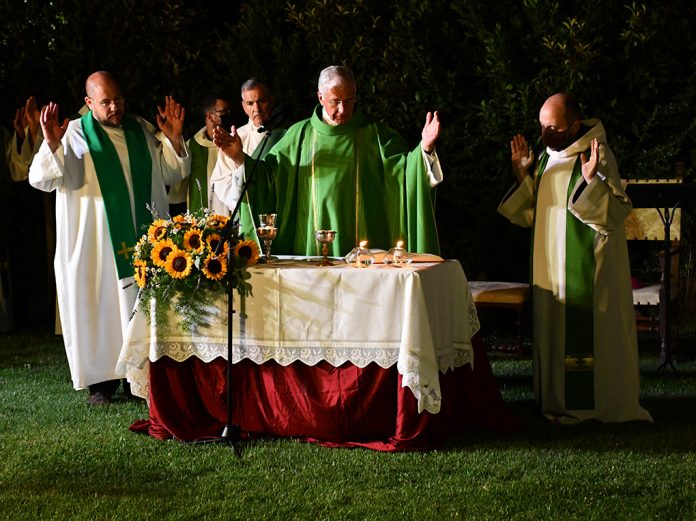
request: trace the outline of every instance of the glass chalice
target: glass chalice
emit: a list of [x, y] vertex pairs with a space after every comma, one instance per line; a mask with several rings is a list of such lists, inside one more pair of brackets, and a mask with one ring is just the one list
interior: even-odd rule
[[261, 261], [265, 263], [270, 263], [275, 261], [276, 259], [270, 255], [272, 241], [277, 237], [277, 229], [275, 225], [277, 214], [259, 214], [259, 225], [256, 230], [258, 238], [264, 242], [264, 250], [265, 256]]
[[322, 249], [323, 261], [319, 264], [322, 266], [329, 266], [334, 265], [328, 259], [329, 246], [334, 240], [336, 235], [336, 231], [332, 230], [315, 230], [315, 239], [322, 245]]

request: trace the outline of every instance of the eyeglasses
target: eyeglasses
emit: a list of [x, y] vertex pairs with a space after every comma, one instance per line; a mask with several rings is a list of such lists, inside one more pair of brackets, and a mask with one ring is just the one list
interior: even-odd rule
[[231, 111], [228, 109], [222, 109], [218, 110], [212, 110], [207, 113], [212, 114], [216, 116], [221, 117], [228, 114]]
[[336, 108], [340, 105], [341, 105], [345, 108], [353, 105], [357, 102], [355, 98], [350, 98], [345, 100], [335, 99], [327, 100], [327, 102], [331, 108]]
[[[125, 99], [121, 96], [118, 96], [112, 99], [107, 99], [101, 100], [97, 102], [101, 107], [105, 108], [109, 108], [112, 104], [116, 106], [118, 106], [124, 103]], [[94, 101], [96, 101], [92, 98], [88, 98]]]

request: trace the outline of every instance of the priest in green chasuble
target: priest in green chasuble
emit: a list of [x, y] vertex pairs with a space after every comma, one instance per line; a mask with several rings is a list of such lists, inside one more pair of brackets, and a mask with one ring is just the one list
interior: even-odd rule
[[[293, 125], [257, 167], [256, 178], [241, 208], [242, 231], [249, 234], [256, 224], [244, 218], [262, 213], [277, 213], [278, 236], [273, 243], [273, 251], [278, 254], [319, 255], [321, 246], [314, 239], [314, 230], [329, 229], [337, 231], [330, 255], [344, 256], [362, 240], [367, 240], [370, 248], [388, 249], [401, 239], [411, 252], [440, 253], [434, 214], [434, 188], [443, 178], [435, 148], [440, 126], [437, 112], [427, 114], [420, 144], [413, 151], [396, 132], [385, 125], [372, 121], [356, 108], [357, 87], [352, 71], [346, 67], [332, 65], [321, 72], [318, 83], [318, 105], [310, 118]], [[213, 139], [223, 153], [219, 155], [217, 168], [222, 172], [216, 191], [231, 208], [236, 205], [243, 176], [253, 168], [254, 160], [243, 153], [240, 139], [235, 130], [229, 134], [217, 128]]]
[[517, 182], [497, 209], [513, 223], [533, 229], [532, 251], [534, 388], [538, 405], [546, 418], [563, 423], [591, 420], [606, 422], [651, 421], [651, 415], [639, 404], [639, 373], [636, 331], [624, 220], [633, 206], [622, 187], [615, 158], [608, 145], [603, 124], [597, 119], [581, 120], [579, 106], [571, 95], [561, 93], [550, 96], [539, 112], [542, 139], [545, 148], [531, 174], [534, 157], [524, 137], [518, 134], [511, 142], [512, 168]]
[[153, 206], [163, 215], [167, 213], [168, 201], [165, 185], [177, 184], [189, 170], [188, 150], [182, 138], [184, 108], [167, 96], [164, 109], [158, 107], [157, 124], [164, 137], [161, 141], [155, 136], [151, 125], [141, 118], [125, 114], [125, 101], [115, 77], [102, 71], [91, 74], [86, 81], [86, 104], [90, 110], [81, 119], [58, 121], [58, 105], [52, 102], [42, 108], [40, 119], [44, 140], [29, 170], [29, 184], [43, 191], [56, 191], [57, 244], [54, 263], [59, 307], [65, 348], [75, 389], [90, 388], [90, 404], [104, 404], [118, 387], [120, 377], [115, 370], [126, 328], [134, 306], [137, 292], [130, 260], [131, 250], [142, 230], [153, 219], [145, 204]]

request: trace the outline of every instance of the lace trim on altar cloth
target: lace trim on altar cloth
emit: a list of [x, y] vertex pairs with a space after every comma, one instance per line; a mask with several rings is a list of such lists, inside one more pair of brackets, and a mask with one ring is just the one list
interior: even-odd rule
[[469, 337], [473, 337], [480, 329], [480, 325], [474, 300], [471, 296], [467, 299], [468, 301], [468, 322], [470, 330], [469, 333]]
[[[422, 374], [421, 360], [417, 357], [407, 357], [404, 363], [398, 361], [399, 347], [338, 347], [332, 348], [318, 347], [277, 348], [253, 345], [233, 346], [233, 364], [246, 358], [258, 364], [273, 360], [281, 365], [286, 366], [298, 361], [313, 366], [322, 360], [338, 367], [347, 361], [362, 368], [373, 362], [377, 363], [380, 367], [387, 368], [398, 363], [398, 371], [402, 376], [402, 386], [411, 389], [418, 401], [419, 413], [425, 410], [434, 414], [440, 412], [441, 396], [439, 381], [439, 374], [467, 364], [473, 365], [473, 351], [471, 345], [458, 344], [454, 348], [438, 355], [438, 364], [439, 372], [429, 376]], [[131, 392], [135, 395], [149, 400], [149, 367], [150, 359], [156, 360], [165, 355], [180, 363], [193, 355], [206, 363], [226, 354], [227, 346], [219, 343], [198, 343], [194, 345], [189, 342], [168, 342], [159, 344], [153, 348], [149, 356], [138, 356], [134, 351], [131, 356], [123, 357], [118, 361], [117, 372], [127, 377], [131, 385]]]
[[414, 357], [409, 358], [404, 362], [399, 362], [398, 371], [402, 376], [402, 387], [407, 387], [412, 391], [418, 402], [418, 412], [422, 414], [424, 410], [434, 414], [440, 413], [442, 397], [439, 380], [439, 374], [469, 364], [473, 370], [474, 361], [472, 345], [462, 346], [438, 356], [439, 372], [429, 376], [420, 370], [420, 361]]
[[[243, 359], [248, 359], [256, 364], [260, 364], [272, 360], [283, 366], [287, 366], [298, 361], [311, 366], [323, 361], [337, 367], [346, 362], [350, 362], [355, 365], [362, 368], [373, 362], [384, 368], [389, 367], [397, 362], [399, 351], [398, 346], [371, 346], [367, 347], [345, 346], [326, 347], [302, 346], [291, 347], [286, 344], [282, 347], [243, 344], [233, 346], [233, 363], [237, 363]], [[190, 342], [168, 342], [160, 343], [153, 347], [150, 353], [150, 358], [154, 360], [166, 355], [179, 363], [193, 355], [205, 362], [209, 362], [221, 356], [226, 359], [227, 351], [227, 345], [216, 342], [191, 344]]]

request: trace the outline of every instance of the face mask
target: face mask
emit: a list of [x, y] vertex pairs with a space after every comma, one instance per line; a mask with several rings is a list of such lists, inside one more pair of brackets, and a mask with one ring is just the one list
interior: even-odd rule
[[547, 127], [542, 127], [542, 132], [541, 139], [544, 145], [555, 151], [559, 151], [564, 149], [572, 143], [573, 135], [570, 134], [570, 127], [564, 131], [557, 131]]
[[219, 117], [221, 121], [221, 122], [219, 126], [223, 128], [225, 131], [229, 132], [233, 123], [233, 116], [231, 113], [227, 113]]

